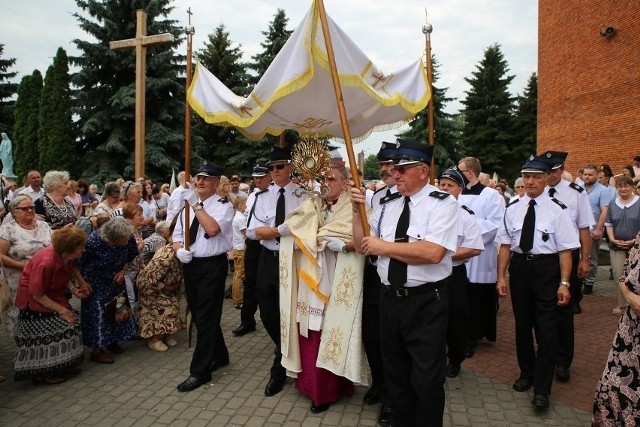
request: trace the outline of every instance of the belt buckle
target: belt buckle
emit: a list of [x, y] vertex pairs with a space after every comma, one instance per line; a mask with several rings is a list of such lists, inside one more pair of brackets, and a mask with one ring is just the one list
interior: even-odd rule
[[401, 288], [395, 288], [393, 289], [396, 296], [399, 297], [407, 297], [409, 296], [409, 292], [408, 288], [403, 287]]
[[535, 259], [535, 255], [533, 254], [525, 254], [525, 259], [528, 261], [534, 260]]

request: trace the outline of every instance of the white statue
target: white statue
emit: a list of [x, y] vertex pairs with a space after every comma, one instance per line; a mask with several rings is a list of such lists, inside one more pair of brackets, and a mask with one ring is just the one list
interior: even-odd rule
[[0, 160], [2, 163], [2, 174], [8, 177], [14, 177], [13, 166], [12, 147], [12, 143], [7, 134], [3, 132], [1, 135], [2, 139], [0, 145]]

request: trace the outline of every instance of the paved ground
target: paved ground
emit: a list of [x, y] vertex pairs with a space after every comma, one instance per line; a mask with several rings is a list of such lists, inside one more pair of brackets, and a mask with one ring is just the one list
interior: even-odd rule
[[[83, 373], [59, 386], [34, 386], [28, 381], [14, 382], [11, 377], [14, 343], [0, 331], [0, 372], [8, 377], [0, 386], [0, 426], [121, 426], [170, 425], [174, 426], [227, 425], [268, 426], [376, 426], [377, 407], [361, 405], [366, 387], [357, 387], [354, 397], [337, 402], [326, 413], [315, 415], [308, 412], [310, 400], [299, 395], [290, 379], [282, 392], [272, 398], [263, 395], [273, 350], [270, 339], [259, 324], [257, 333], [238, 338], [232, 336], [231, 331], [238, 321], [239, 313], [227, 299], [223, 316], [223, 328], [231, 356], [231, 365], [215, 373], [210, 384], [185, 394], [176, 392], [175, 386], [186, 377], [192, 350], [188, 348], [184, 329], [178, 335], [180, 345], [164, 353], [150, 351], [141, 340], [125, 343], [126, 353], [117, 357], [114, 365], [100, 365], [87, 361], [82, 365]], [[570, 383], [553, 385], [551, 409], [540, 415], [530, 407], [531, 394], [512, 391], [511, 384], [518, 377], [513, 336], [513, 316], [508, 298], [501, 300], [498, 329], [500, 333], [497, 343], [480, 343], [475, 356], [465, 362], [460, 377], [447, 382], [447, 401], [445, 420], [446, 426], [590, 426], [591, 404], [596, 383], [601, 374], [616, 327], [617, 319], [609, 313], [615, 304], [613, 282], [608, 279], [608, 267], [600, 267], [597, 286], [593, 295], [585, 296], [582, 314], [576, 317], [576, 354]]]

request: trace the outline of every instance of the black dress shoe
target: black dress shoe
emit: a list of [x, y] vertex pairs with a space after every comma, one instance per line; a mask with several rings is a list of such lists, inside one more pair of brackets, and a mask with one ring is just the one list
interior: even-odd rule
[[225, 361], [220, 362], [218, 361], [214, 362], [211, 366], [211, 371], [212, 373], [221, 368], [229, 365], [229, 361], [228, 359]]
[[232, 331], [235, 337], [236, 336], [242, 336], [248, 334], [246, 333], [254, 332], [256, 331], [256, 327], [255, 325], [251, 326], [248, 326], [244, 324], [241, 324], [241, 325]]
[[[584, 285], [583, 292], [584, 295], [588, 295], [593, 293], [593, 285]], [[614, 279], [609, 279], [612, 280]]]
[[312, 402], [310, 409], [310, 412], [314, 414], [321, 413], [326, 411], [330, 408], [331, 404], [332, 403], [328, 403], [321, 405], [316, 405]]
[[181, 392], [187, 392], [195, 389], [206, 383], [211, 380], [211, 377], [205, 378], [200, 378], [192, 376], [189, 376], [185, 381], [181, 383], [177, 386], [177, 390]]
[[555, 372], [556, 378], [560, 381], [567, 382], [570, 378], [570, 373], [569, 368], [562, 367], [558, 366]]
[[391, 425], [391, 408], [383, 405], [382, 404], [379, 416], [377, 421], [379, 426], [386, 427], [392, 426]]
[[284, 380], [270, 379], [265, 389], [265, 396], [272, 396], [278, 393], [282, 390], [284, 384]]
[[467, 346], [465, 350], [465, 358], [472, 358], [474, 354], [474, 350], [472, 346]]
[[549, 408], [549, 399], [547, 395], [537, 394], [535, 394], [533, 399], [532, 402], [533, 406], [537, 409], [542, 410]]
[[456, 363], [450, 362], [447, 368], [447, 374], [446, 374], [448, 378], [454, 378], [458, 376], [460, 372], [462, 366], [458, 363]]
[[513, 387], [514, 391], [522, 392], [526, 391], [532, 387], [533, 383], [531, 379], [526, 377], [522, 377], [520, 378], [514, 382]]
[[365, 394], [363, 398], [363, 403], [367, 405], [371, 405], [379, 403], [380, 398], [379, 393], [379, 388], [375, 387], [372, 386]]

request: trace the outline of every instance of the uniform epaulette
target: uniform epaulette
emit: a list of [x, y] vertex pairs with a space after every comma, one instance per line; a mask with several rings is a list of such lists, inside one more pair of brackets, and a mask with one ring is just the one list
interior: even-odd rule
[[470, 214], [473, 215], [475, 215], [474, 211], [469, 208], [465, 205], [461, 205], [462, 208]]
[[437, 191], [433, 191], [428, 195], [431, 197], [433, 197], [442, 200], [446, 199], [449, 195], [449, 193]]
[[514, 205], [520, 201], [521, 200], [519, 197], [518, 199], [511, 201], [507, 204], [506, 208], [507, 208]]
[[388, 202], [396, 199], [402, 197], [402, 195], [398, 192], [397, 192], [387, 196], [383, 197], [380, 201], [380, 205], [382, 205]]
[[577, 191], [581, 193], [584, 191], [584, 188], [577, 184], [572, 182], [572, 183], [569, 184], [569, 188], [570, 187]]
[[381, 191], [386, 190], [388, 188], [386, 185], [382, 187], [381, 188], [376, 190], [374, 193], [374, 195]]
[[568, 207], [564, 204], [559, 200], [555, 198], [551, 198], [551, 200], [561, 207], [562, 209], [566, 209]]
[[228, 203], [229, 201], [227, 197], [222, 197], [224, 198], [220, 198], [218, 201], [221, 203]]

